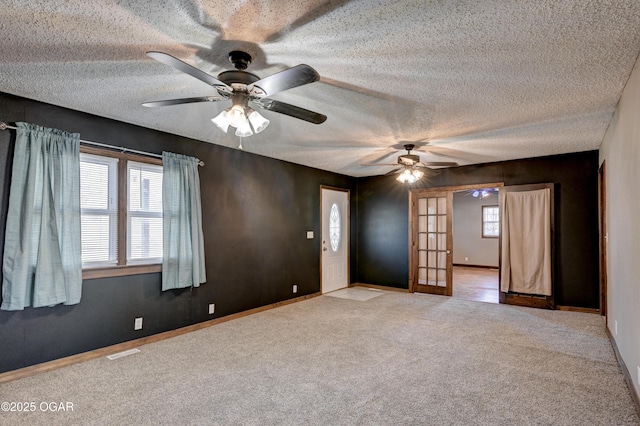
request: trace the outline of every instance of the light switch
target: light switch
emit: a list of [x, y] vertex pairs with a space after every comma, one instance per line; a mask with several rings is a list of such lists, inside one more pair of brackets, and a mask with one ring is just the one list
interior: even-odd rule
[[307, 239], [313, 239], [314, 237], [314, 232], [312, 231], [307, 231]]

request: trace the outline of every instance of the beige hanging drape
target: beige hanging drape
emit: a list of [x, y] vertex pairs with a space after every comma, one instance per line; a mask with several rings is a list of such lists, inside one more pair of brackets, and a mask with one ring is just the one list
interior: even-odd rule
[[550, 206], [550, 188], [531, 191], [515, 192], [500, 192], [501, 231], [502, 245], [501, 291], [537, 295], [551, 296], [552, 292], [551, 267], [551, 229]]

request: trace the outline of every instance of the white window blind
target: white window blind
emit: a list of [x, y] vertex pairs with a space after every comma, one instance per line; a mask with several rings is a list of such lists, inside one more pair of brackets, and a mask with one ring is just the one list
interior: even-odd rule
[[128, 185], [128, 220], [127, 263], [149, 263], [162, 262], [163, 250], [162, 194], [162, 174], [164, 169], [160, 166], [130, 161], [127, 163]]
[[83, 267], [113, 265], [117, 263], [117, 248], [118, 244], [117, 233], [118, 212], [117, 177], [118, 159], [104, 157], [81, 153], [80, 158], [81, 233], [82, 253], [82, 259]]

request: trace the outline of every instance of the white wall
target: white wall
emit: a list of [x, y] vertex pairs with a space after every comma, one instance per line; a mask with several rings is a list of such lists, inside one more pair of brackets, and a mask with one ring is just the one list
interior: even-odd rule
[[493, 194], [483, 199], [474, 198], [466, 192], [458, 192], [453, 194], [453, 263], [456, 264], [498, 267], [498, 238], [482, 238], [482, 206], [498, 206], [498, 194]]
[[[600, 148], [600, 162], [606, 159], [607, 211], [606, 223], [608, 234], [607, 254], [608, 264], [608, 287], [607, 298], [608, 326], [613, 336], [634, 383], [636, 393], [640, 394], [639, 372], [640, 362], [640, 163], [640, 65], [638, 60], [626, 86]], [[615, 331], [615, 321], [617, 321], [617, 335]]]

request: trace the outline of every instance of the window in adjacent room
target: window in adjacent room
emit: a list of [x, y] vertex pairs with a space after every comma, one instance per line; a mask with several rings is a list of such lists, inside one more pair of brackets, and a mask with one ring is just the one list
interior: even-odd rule
[[482, 206], [482, 238], [497, 238], [499, 235], [499, 210], [498, 206]]
[[162, 161], [143, 157], [92, 148], [82, 147], [80, 156], [81, 234], [83, 271], [92, 271], [84, 276], [89, 278], [157, 271], [161, 269], [163, 248], [162, 241]]

